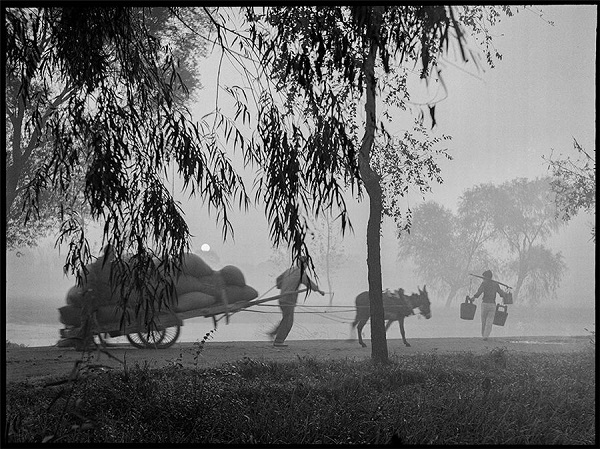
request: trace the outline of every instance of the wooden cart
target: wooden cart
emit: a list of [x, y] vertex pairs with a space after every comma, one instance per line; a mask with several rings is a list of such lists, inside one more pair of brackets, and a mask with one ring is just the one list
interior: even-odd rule
[[[257, 298], [253, 300], [228, 303], [226, 295], [222, 295], [222, 303], [204, 308], [190, 310], [185, 312], [175, 312], [171, 311], [154, 316], [155, 325], [150, 332], [139, 318], [137, 322], [128, 324], [124, 328], [120, 327], [118, 320], [102, 325], [95, 323], [94, 330], [94, 335], [98, 337], [100, 343], [108, 346], [107, 337], [125, 336], [134, 347], [142, 349], [144, 348], [161, 349], [167, 348], [173, 345], [179, 337], [184, 320], [197, 317], [203, 317], [212, 318], [215, 328], [224, 317], [228, 325], [230, 316], [240, 311], [256, 305], [275, 300], [287, 295], [305, 292], [307, 288], [296, 291], [264, 298]], [[77, 328], [61, 329], [61, 337], [68, 338]]]

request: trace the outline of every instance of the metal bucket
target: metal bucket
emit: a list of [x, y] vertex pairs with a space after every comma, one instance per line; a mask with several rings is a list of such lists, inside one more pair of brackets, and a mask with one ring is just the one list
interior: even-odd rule
[[507, 310], [507, 306], [498, 304], [496, 307], [493, 324], [499, 326], [504, 326], [505, 323], [508, 315]]
[[506, 304], [513, 304], [513, 299], [512, 292], [508, 292], [507, 291], [506, 296], [503, 300], [503, 303]]
[[474, 299], [472, 299], [468, 296], [466, 296], [465, 302], [461, 303], [460, 310], [460, 318], [466, 320], [473, 320], [476, 310], [477, 306], [473, 303]]

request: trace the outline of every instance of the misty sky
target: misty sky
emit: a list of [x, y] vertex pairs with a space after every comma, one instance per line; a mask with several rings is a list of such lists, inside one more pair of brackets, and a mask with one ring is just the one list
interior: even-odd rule
[[[494, 68], [478, 74], [474, 67], [462, 64], [456, 69], [454, 60], [443, 65], [443, 74], [449, 96], [437, 106], [436, 115], [438, 126], [435, 133], [453, 136], [448, 145], [453, 161], [440, 161], [444, 185], [433, 185], [433, 192], [425, 196], [425, 200], [435, 200], [454, 210], [461, 192], [477, 184], [487, 182], [499, 183], [519, 177], [533, 178], [547, 175], [547, 164], [541, 159], [552, 152], [574, 155], [573, 137], [588, 151], [595, 151], [595, 81], [597, 6], [543, 6], [543, 18], [530, 11], [522, 10], [512, 18], [505, 18], [492, 31], [495, 46], [503, 57]], [[221, 231], [200, 200], [189, 201], [187, 195], [179, 195], [194, 239], [194, 250], [199, 253], [201, 244], [208, 243], [219, 258], [220, 265], [244, 263], [256, 265], [269, 257], [271, 250], [262, 204], [244, 214], [233, 212], [231, 217], [236, 237], [222, 243]], [[579, 216], [546, 244], [562, 252], [569, 268], [564, 278], [559, 295], [589, 306], [593, 305], [595, 286], [595, 245], [589, 240], [592, 217]], [[354, 234], [347, 235], [343, 242], [347, 253], [356, 259], [348, 279], [348, 288], [356, 289], [367, 288], [366, 265], [366, 226], [368, 215], [368, 200], [358, 203], [349, 197]], [[382, 243], [383, 287], [398, 288], [399, 278], [407, 291], [416, 290], [418, 282], [409, 268], [400, 266], [396, 261], [397, 245], [391, 220], [385, 220]], [[214, 73], [208, 70], [202, 77], [204, 88], [198, 95], [202, 102], [194, 108], [198, 119], [214, 97]], [[261, 293], [272, 284], [272, 278], [255, 273], [249, 281]], [[8, 255], [8, 273], [16, 273], [16, 259]], [[413, 195], [405, 206], [415, 207], [423, 199]], [[9, 295], [19, 287], [8, 278], [7, 291]], [[45, 285], [39, 283], [39, 288], [42, 293]]]

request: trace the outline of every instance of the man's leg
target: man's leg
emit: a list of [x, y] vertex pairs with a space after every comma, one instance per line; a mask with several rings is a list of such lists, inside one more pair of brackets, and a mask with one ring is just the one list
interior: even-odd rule
[[271, 340], [273, 340], [279, 331], [280, 328], [283, 321], [283, 317], [285, 316], [284, 307], [285, 309], [285, 304], [280, 301], [279, 304], [282, 315], [282, 319], [280, 321], [271, 331], [267, 333]]
[[281, 320], [271, 331], [267, 333], [268, 337], [272, 340], [274, 339], [280, 327], [281, 323]]
[[282, 303], [281, 308], [283, 317], [279, 326], [278, 327], [275, 339], [274, 344], [283, 344], [289, 333], [293, 325], [294, 313], [295, 305], [283, 305]]
[[483, 330], [483, 337], [486, 341], [491, 332], [494, 319], [495, 315], [495, 303], [483, 304], [486, 309], [486, 313], [485, 326]]
[[486, 305], [487, 304], [482, 302], [481, 307], [481, 333], [482, 337], [485, 337], [485, 334], [486, 322], [489, 310], [486, 306]]

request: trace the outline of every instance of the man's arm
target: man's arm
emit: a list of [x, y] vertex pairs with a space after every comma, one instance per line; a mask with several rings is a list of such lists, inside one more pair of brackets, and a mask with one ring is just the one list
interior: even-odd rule
[[482, 282], [477, 291], [473, 296], [475, 299], [480, 297], [483, 292], [483, 282]]
[[496, 285], [497, 289], [497, 292], [504, 300], [506, 296], [506, 292], [503, 291], [497, 283]]
[[308, 287], [312, 290], [316, 291], [321, 294], [322, 297], [325, 293], [319, 288], [317, 284], [316, 284], [304, 273], [302, 280], [302, 284], [306, 285]]
[[477, 298], [483, 293], [483, 286], [484, 284], [482, 283], [479, 288], [475, 295], [472, 297], [476, 299]]

